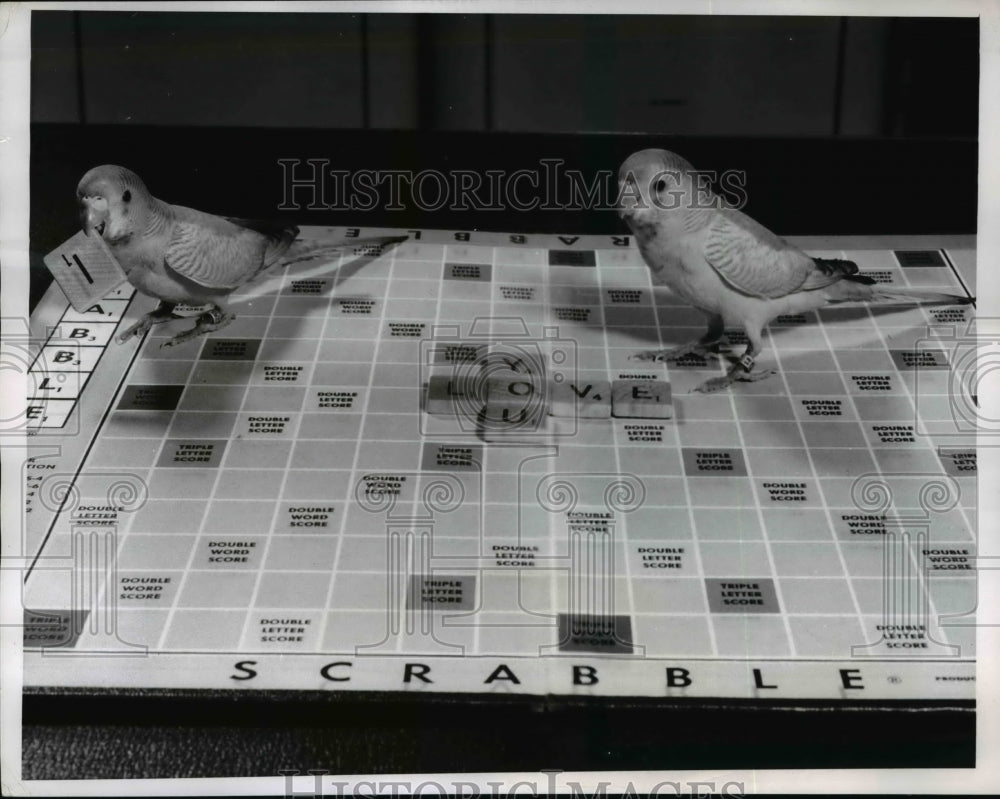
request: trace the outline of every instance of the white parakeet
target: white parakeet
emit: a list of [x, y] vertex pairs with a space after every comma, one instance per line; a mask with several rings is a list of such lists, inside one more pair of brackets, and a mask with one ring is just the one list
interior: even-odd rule
[[113, 165], [102, 165], [89, 170], [78, 183], [77, 193], [82, 229], [89, 235], [100, 235], [124, 270], [130, 283], [140, 292], [160, 300], [159, 306], [118, 337], [119, 343], [146, 332], [151, 326], [179, 318], [173, 312], [175, 305], [212, 306], [197, 318], [195, 327], [172, 337], [163, 346], [174, 345], [227, 325], [235, 316], [224, 307], [227, 296], [270, 267], [323, 257], [346, 247], [388, 244], [405, 240], [406, 236], [307, 242], [296, 239], [300, 231], [296, 225], [222, 217], [161, 201], [151, 195], [141, 178], [129, 169]]
[[634, 233], [641, 255], [652, 273], [654, 283], [664, 285], [704, 313], [708, 320], [708, 332], [699, 340], [669, 350], [640, 353], [633, 357], [642, 360], [673, 360], [691, 352], [704, 354], [722, 338], [726, 326], [743, 328], [749, 340], [744, 354], [723, 377], [709, 379], [696, 390], [707, 392], [720, 390], [739, 380], [752, 381], [769, 377], [773, 370], [754, 370], [755, 360], [761, 353], [763, 328], [778, 315], [804, 313], [832, 303], [850, 302], [967, 304], [969, 297], [938, 293], [902, 290], [877, 285], [872, 278], [859, 274], [858, 266], [851, 261], [813, 258], [783, 240], [739, 210], [724, 207], [717, 196], [696, 180], [694, 167], [681, 157], [663, 149], [648, 149], [632, 154], [619, 169], [619, 213]]

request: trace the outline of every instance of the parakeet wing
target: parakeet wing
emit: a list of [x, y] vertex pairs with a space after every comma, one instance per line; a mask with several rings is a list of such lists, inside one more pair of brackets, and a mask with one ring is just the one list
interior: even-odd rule
[[298, 226], [294, 224], [272, 220], [265, 220], [230, 217], [224, 217], [225, 220], [237, 226], [255, 231], [265, 236], [269, 241], [273, 241], [276, 247], [287, 241], [285, 247], [298, 237], [300, 230]]
[[277, 222], [273, 220], [261, 220], [230, 217], [225, 217], [226, 220], [240, 227], [255, 231], [265, 237], [266, 244], [263, 269], [271, 266], [286, 254], [299, 235], [300, 231], [299, 227], [290, 223]]
[[268, 230], [255, 230], [253, 222], [227, 219], [180, 207], [174, 206], [176, 217], [172, 235], [166, 250], [165, 259], [168, 266], [181, 275], [207, 288], [232, 289], [242, 285], [263, 268], [272, 264], [286, 251], [298, 232], [296, 227], [270, 225]]
[[814, 260], [738, 210], [727, 209], [717, 213], [705, 240], [703, 254], [710, 265], [718, 271], [725, 281], [744, 293], [763, 298], [781, 297], [796, 291], [816, 289], [840, 279], [842, 275], [828, 274], [818, 268]]

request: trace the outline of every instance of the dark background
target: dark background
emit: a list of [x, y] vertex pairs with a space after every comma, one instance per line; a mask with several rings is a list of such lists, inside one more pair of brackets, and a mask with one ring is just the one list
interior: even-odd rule
[[[32, 17], [31, 263], [33, 304], [50, 281], [41, 257], [76, 231], [75, 185], [86, 169], [103, 162], [134, 168], [161, 199], [231, 216], [285, 216], [301, 224], [600, 234], [626, 231], [613, 213], [571, 209], [530, 213], [449, 211], [278, 211], [283, 185], [278, 158], [326, 158], [341, 169], [537, 169], [542, 158], [560, 158], [586, 175], [614, 169], [634, 150], [654, 145], [676, 150], [701, 169], [746, 171], [749, 213], [781, 235], [974, 233], [976, 224], [979, 20], [815, 17], [268, 14], [34, 11]], [[240, 775], [272, 773], [278, 768], [327, 768], [334, 773], [583, 769], [970, 766], [974, 761], [974, 713], [929, 703], [916, 711], [896, 706], [777, 707], [761, 703], [665, 706], [654, 701], [584, 706], [564, 698], [510, 700], [446, 696], [415, 702], [389, 696], [148, 696], [68, 695], [57, 692], [24, 697], [25, 775], [33, 778]]]
[[668, 136], [887, 137], [903, 139], [921, 136], [977, 136], [978, 19], [589, 15], [512, 15], [136, 13], [54, 11], [33, 13], [32, 120], [41, 123], [345, 129], [451, 130], [538, 133], [648, 133]]

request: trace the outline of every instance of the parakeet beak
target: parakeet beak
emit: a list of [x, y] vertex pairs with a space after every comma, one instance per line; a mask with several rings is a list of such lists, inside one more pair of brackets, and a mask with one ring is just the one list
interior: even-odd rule
[[634, 214], [637, 205], [637, 201], [634, 192], [634, 185], [630, 185], [627, 181], [619, 181], [618, 187], [617, 204], [617, 215], [622, 219], [628, 221]]
[[80, 214], [81, 226], [84, 233], [89, 236], [92, 231], [96, 231], [99, 236], [103, 236], [104, 231], [107, 223], [107, 212], [96, 209], [89, 202], [83, 202]]
[[636, 208], [634, 204], [619, 204], [617, 214], [621, 220], [630, 221], [635, 214]]
[[622, 188], [620, 185], [619, 190], [619, 200], [617, 204], [616, 212], [620, 219], [626, 219], [631, 213], [631, 209], [627, 208], [626, 207], [622, 198]]

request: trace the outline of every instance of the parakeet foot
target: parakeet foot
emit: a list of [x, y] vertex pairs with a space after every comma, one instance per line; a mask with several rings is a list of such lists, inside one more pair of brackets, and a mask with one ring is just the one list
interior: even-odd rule
[[160, 324], [176, 319], [181, 318], [172, 312], [172, 304], [169, 308], [159, 307], [153, 311], [148, 313], [136, 323], [121, 333], [116, 337], [116, 341], [119, 345], [124, 343], [133, 336], [141, 337], [143, 335], [155, 325]]
[[639, 361], [676, 361], [688, 355], [704, 358], [711, 354], [718, 354], [721, 341], [704, 342], [699, 339], [670, 349], [645, 351], [633, 354], [629, 359]]
[[195, 327], [178, 334], [164, 342], [160, 347], [170, 347], [178, 345], [201, 335], [221, 329], [233, 321], [235, 315], [218, 309], [214, 309], [198, 316]]
[[724, 377], [710, 378], [698, 386], [694, 391], [702, 393], [713, 393], [729, 387], [735, 382], [756, 382], [777, 374], [775, 370], [767, 369], [753, 370], [754, 358], [748, 354], [743, 354], [730, 368]]
[[754, 382], [768, 378], [776, 374], [775, 370], [762, 369], [751, 372], [736, 371], [732, 370], [723, 377], [717, 377], [708, 379], [698, 386], [695, 391], [701, 393], [714, 393], [729, 387], [734, 383], [739, 382]]

